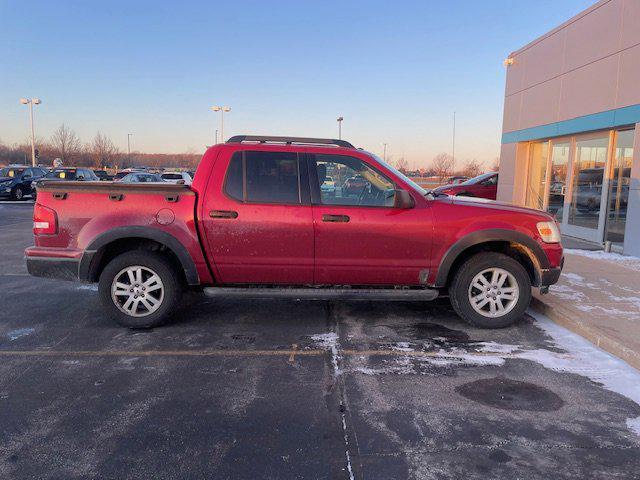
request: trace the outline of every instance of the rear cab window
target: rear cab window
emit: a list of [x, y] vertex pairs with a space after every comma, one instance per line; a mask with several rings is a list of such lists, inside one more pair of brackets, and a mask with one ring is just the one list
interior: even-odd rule
[[288, 204], [301, 204], [300, 179], [300, 171], [298, 153], [292, 152], [239, 151], [234, 153], [230, 161], [227, 171], [224, 186], [224, 191], [226, 195], [236, 200], [247, 203]]

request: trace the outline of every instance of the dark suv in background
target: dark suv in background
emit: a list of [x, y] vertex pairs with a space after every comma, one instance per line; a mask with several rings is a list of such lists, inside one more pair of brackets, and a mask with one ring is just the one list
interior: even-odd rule
[[46, 169], [39, 167], [17, 166], [11, 166], [0, 169], [0, 198], [10, 198], [14, 200], [21, 200], [26, 196], [32, 195], [34, 191], [32, 187], [32, 182], [41, 178], [48, 173]]

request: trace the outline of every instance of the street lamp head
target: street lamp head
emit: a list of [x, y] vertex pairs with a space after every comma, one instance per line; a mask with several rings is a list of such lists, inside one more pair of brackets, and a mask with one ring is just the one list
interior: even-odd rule
[[30, 101], [30, 100], [26, 98], [21, 98], [20, 101], [21, 104], [25, 104], [25, 105], [31, 102]]
[[343, 117], [341, 116], [337, 118], [338, 123], [339, 122], [342, 122], [343, 121]]
[[221, 110], [221, 107], [219, 106], [212, 106], [211, 109], [212, 110], [216, 112]]
[[231, 108], [227, 106], [223, 107], [222, 106], [222, 110], [225, 112], [227, 112], [231, 111]]
[[40, 104], [42, 103], [41, 99], [37, 98], [33, 98], [32, 100], [31, 98], [32, 103], [37, 104], [35, 105]]

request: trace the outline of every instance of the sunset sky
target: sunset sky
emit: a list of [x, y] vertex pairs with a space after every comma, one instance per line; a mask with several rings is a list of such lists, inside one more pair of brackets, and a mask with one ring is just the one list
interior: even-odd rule
[[100, 130], [125, 150], [128, 133], [133, 133], [132, 148], [146, 152], [200, 152], [213, 141], [220, 116], [207, 109], [216, 103], [233, 107], [225, 119], [225, 137], [240, 133], [329, 137], [337, 137], [336, 117], [344, 115], [343, 138], [380, 154], [385, 141], [392, 156], [405, 156], [411, 166], [426, 166], [437, 152], [451, 152], [452, 114], [457, 111], [456, 159], [461, 163], [472, 157], [490, 164], [499, 153], [505, 71], [501, 61], [510, 53], [591, 5], [593, 0], [526, 0], [374, 1], [259, 1], [253, 2], [175, 1], [55, 1], [0, 0], [0, 142], [23, 142], [29, 135], [27, 109], [18, 103], [21, 96], [40, 97], [44, 103], [35, 107], [37, 136], [48, 137], [63, 121], [87, 142]]

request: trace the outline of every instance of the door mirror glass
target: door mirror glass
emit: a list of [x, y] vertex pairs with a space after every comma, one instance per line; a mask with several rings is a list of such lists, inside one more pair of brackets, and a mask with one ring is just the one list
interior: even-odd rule
[[397, 190], [393, 190], [394, 196], [394, 202], [393, 204], [394, 208], [403, 209], [410, 209], [415, 206], [415, 202], [412, 196], [407, 191], [399, 189], [395, 189]]

